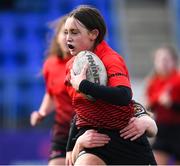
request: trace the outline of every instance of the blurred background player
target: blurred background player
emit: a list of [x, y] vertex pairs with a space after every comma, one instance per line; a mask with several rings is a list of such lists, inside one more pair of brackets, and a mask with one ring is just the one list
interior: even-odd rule
[[74, 113], [72, 109], [71, 100], [68, 95], [65, 89], [64, 81], [65, 77], [65, 67], [66, 63], [71, 57], [66, 44], [64, 30], [64, 24], [67, 17], [65, 16], [56, 21], [53, 25], [55, 30], [55, 34], [50, 44], [48, 51], [48, 56], [44, 64], [43, 69], [43, 74], [45, 79], [46, 87], [46, 92], [40, 107], [38, 111], [33, 112], [31, 115], [31, 125], [34, 126], [39, 123], [53, 111], [55, 111], [55, 117], [54, 124], [52, 130], [52, 140], [51, 153], [49, 157], [49, 165], [64, 165], [65, 163], [66, 145], [68, 137], [70, 122]]
[[177, 68], [178, 62], [178, 56], [174, 48], [170, 46], [164, 46], [157, 49], [154, 54], [154, 70], [147, 80], [146, 97], [146, 103], [147, 107], [151, 109], [155, 114], [158, 127], [158, 133], [153, 146], [155, 157], [158, 164], [167, 165], [172, 154], [175, 158], [175, 164], [180, 164], [180, 142], [179, 144], [180, 136], [180, 96], [180, 79], [179, 72]]

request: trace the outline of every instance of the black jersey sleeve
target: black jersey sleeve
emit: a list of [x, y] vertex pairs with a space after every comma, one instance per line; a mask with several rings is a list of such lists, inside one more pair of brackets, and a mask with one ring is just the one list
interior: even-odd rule
[[110, 87], [101, 85], [95, 83], [91, 83], [91, 82], [87, 80], [82, 80], [79, 86], [79, 91], [87, 95], [89, 95], [95, 98], [96, 99], [101, 99], [112, 104], [116, 105], [125, 106], [129, 104], [132, 98], [132, 93], [130, 88], [125, 86]]

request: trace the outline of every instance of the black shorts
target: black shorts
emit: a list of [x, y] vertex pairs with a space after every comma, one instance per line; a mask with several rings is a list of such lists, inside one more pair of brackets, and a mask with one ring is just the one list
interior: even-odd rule
[[180, 141], [179, 143], [180, 137], [180, 125], [164, 125], [160, 124], [162, 125], [158, 125], [158, 132], [154, 143], [152, 147], [153, 147], [154, 150], [160, 150], [174, 156], [176, 159], [180, 161]]
[[53, 126], [52, 131], [51, 148], [49, 157], [49, 161], [50, 160], [57, 158], [65, 158], [66, 156], [66, 148], [68, 137], [68, 132], [70, 131], [62, 131], [62, 125], [61, 125], [56, 122], [55, 122]]
[[[149, 143], [147, 139], [146, 135], [144, 135], [134, 141], [130, 141], [129, 139], [126, 140], [120, 137], [119, 131], [115, 130], [99, 129], [98, 128], [98, 132], [101, 133], [107, 134], [111, 139], [109, 143], [102, 147], [94, 148], [87, 148], [83, 149], [83, 153], [90, 153], [95, 155], [102, 159], [107, 165], [156, 165], [156, 162]], [[87, 129], [91, 129], [89, 128], [84, 128], [79, 130], [79, 132], [84, 133]]]

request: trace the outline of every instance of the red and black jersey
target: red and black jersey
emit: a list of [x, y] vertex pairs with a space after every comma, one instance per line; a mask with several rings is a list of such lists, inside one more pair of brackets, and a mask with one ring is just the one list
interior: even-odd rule
[[66, 88], [64, 84], [65, 74], [65, 70], [66, 62], [70, 59], [65, 60], [61, 59], [56, 56], [50, 56], [45, 62], [43, 68], [43, 73], [45, 80], [46, 86], [46, 90], [50, 95], [52, 97], [55, 104], [56, 114], [55, 113], [55, 118], [56, 122], [58, 122], [62, 128], [62, 132], [68, 135], [70, 122], [74, 114], [74, 111], [73, 111], [71, 99], [68, 94], [66, 90]]
[[[128, 106], [119, 106], [111, 104], [108, 103], [102, 100], [98, 99], [95, 101], [88, 100], [84, 95], [78, 92], [71, 86], [67, 86], [67, 90], [72, 99], [73, 103], [73, 107], [75, 110], [77, 114], [77, 126], [79, 127], [88, 126], [97, 127], [101, 127], [111, 129], [120, 129], [126, 126], [129, 121], [129, 119], [133, 116], [134, 112], [133, 105], [131, 102]], [[123, 58], [110, 48], [104, 40], [103, 42], [98, 45], [94, 52], [102, 61], [103, 62], [105, 67], [106, 67], [108, 78], [107, 86], [114, 87], [122, 85], [131, 88], [128, 71], [124, 62]], [[66, 77], [68, 80], [69, 76], [69, 72], [72, 67], [72, 65], [74, 58], [67, 63], [66, 72]]]
[[147, 85], [146, 94], [148, 102], [150, 105], [150, 106], [155, 113], [156, 115], [156, 119], [157, 123], [166, 124], [180, 124], [180, 113], [176, 111], [174, 111], [172, 107], [166, 107], [160, 104], [159, 101], [158, 102], [160, 96], [167, 90], [169, 91], [170, 97], [172, 101], [173, 104], [173, 102], [178, 103], [180, 103], [180, 75], [176, 70], [171, 73], [171, 74], [167, 76], [153, 75], [150, 77], [149, 78]]

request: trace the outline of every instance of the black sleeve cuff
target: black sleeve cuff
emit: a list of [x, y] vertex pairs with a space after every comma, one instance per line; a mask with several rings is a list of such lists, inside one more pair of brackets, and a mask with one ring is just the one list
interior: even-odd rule
[[91, 89], [91, 86], [93, 86], [93, 83], [89, 82], [91, 81], [86, 80], [82, 80], [79, 86], [79, 91], [81, 91], [83, 93], [88, 94]]

